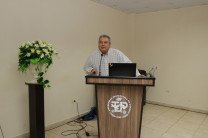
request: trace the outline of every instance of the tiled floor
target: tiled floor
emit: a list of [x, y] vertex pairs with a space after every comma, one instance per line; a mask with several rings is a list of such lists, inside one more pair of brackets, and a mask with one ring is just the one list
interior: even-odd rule
[[[144, 105], [142, 125], [141, 138], [208, 138], [208, 115], [199, 113], [182, 110], [178, 109], [161, 106], [149, 104]], [[74, 129], [76, 127], [71, 127], [67, 125], [63, 125], [63, 126], [57, 128], [46, 132], [46, 138], [77, 138], [76, 135], [62, 136], [61, 134], [62, 132], [70, 129]], [[79, 133], [81, 137], [82, 138], [98, 138], [97, 133], [98, 135], [97, 128], [97, 121], [95, 120], [93, 121], [87, 122], [88, 126], [87, 125], [86, 129], [90, 134], [95, 136], [93, 136], [87, 137], [83, 130]]]

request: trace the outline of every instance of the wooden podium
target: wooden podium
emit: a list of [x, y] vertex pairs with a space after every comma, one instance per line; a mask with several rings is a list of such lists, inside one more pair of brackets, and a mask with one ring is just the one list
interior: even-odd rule
[[96, 95], [98, 114], [98, 132], [99, 138], [140, 138], [141, 127], [142, 119], [143, 105], [142, 99], [143, 101], [143, 93], [147, 86], [155, 86], [155, 78], [143, 77], [117, 77], [95, 76], [86, 76], [86, 84], [95, 84], [96, 91]]

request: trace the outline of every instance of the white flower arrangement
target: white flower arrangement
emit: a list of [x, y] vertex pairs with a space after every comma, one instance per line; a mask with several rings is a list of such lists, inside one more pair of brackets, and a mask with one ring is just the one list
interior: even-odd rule
[[[43, 85], [44, 89], [47, 85], [47, 87], [50, 87], [50, 85], [48, 85], [49, 81], [43, 79], [43, 75], [47, 72], [47, 70], [52, 63], [52, 56], [58, 54], [53, 48], [54, 46], [44, 41], [38, 40], [35, 41], [23, 43], [21, 44], [23, 45], [19, 46], [19, 50], [18, 54], [19, 60], [18, 70], [24, 72], [26, 72], [29, 67], [30, 64], [38, 65], [37, 66], [35, 70], [39, 73], [38, 74], [37, 82], [42, 85]], [[46, 65], [46, 67], [44, 71], [41, 71], [40, 66], [42, 65]]]

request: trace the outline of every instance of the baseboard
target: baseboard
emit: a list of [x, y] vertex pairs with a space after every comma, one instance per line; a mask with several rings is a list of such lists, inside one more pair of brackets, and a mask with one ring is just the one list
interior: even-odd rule
[[146, 99], [146, 103], [158, 105], [163, 106], [175, 108], [189, 111], [201, 113], [208, 114], [208, 111], [206, 110], [196, 109], [183, 106], [177, 105], [168, 104], [164, 103], [158, 102], [147, 100]]
[[[48, 131], [52, 129], [56, 128], [65, 124], [68, 122], [75, 120], [79, 117], [77, 116], [73, 117], [72, 117], [68, 119], [62, 120], [64, 121], [57, 122], [53, 124], [51, 124], [45, 127], [45, 131]], [[26, 133], [15, 137], [13, 138], [29, 138], [29, 132]], [[82, 116], [88, 113], [87, 111], [86, 113], [83, 113], [79, 115]]]

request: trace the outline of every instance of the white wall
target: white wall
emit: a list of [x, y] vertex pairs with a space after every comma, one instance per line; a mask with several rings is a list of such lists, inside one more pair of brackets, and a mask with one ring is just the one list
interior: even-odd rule
[[19, 0], [13, 1], [5, 0], [0, 2], [0, 48], [1, 69], [0, 72], [0, 124], [2, 127], [6, 138], [9, 138], [29, 132], [28, 103], [28, 90], [25, 81], [30, 79], [30, 73], [24, 74], [18, 72], [18, 57], [17, 59], [18, 46], [23, 42], [38, 39], [47, 41], [55, 45], [55, 49], [60, 53], [60, 57], [54, 57], [54, 63], [49, 70], [46, 77], [51, 81], [52, 88], [45, 90], [45, 118], [46, 126], [72, 117], [76, 115], [76, 105], [71, 102], [75, 98], [79, 103], [79, 109], [81, 113], [88, 111], [95, 104], [94, 95], [94, 86], [85, 85], [84, 73], [82, 69], [85, 61], [89, 54], [97, 48], [97, 41], [99, 34], [109, 34], [112, 38], [112, 46], [119, 49], [132, 59], [133, 62], [137, 62], [139, 68], [147, 69], [152, 65], [157, 65], [159, 68], [155, 74], [156, 78], [156, 87], [148, 89], [147, 100], [169, 104], [204, 110], [208, 111], [208, 92], [208, 77], [206, 59], [208, 59], [207, 48], [208, 39], [208, 6], [204, 6], [165, 11], [141, 14], [126, 14], [87, 0]]
[[45, 89], [45, 122], [46, 126], [72, 117], [76, 115], [76, 105], [71, 102], [75, 98], [79, 103], [79, 107], [80, 113], [89, 111], [91, 107], [95, 105], [94, 92], [94, 87], [85, 84], [85, 74], [83, 70], [83, 64], [90, 53], [97, 48], [98, 38], [100, 34], [109, 34], [113, 39], [113, 47], [120, 49], [125, 52], [127, 41], [127, 14], [121, 12], [95, 3], [88, 0], [12, 0], [14, 1], [6, 0], [0, 2], [0, 57], [1, 61], [0, 74], [0, 124], [2, 127], [6, 138], [10, 138], [29, 132], [28, 93], [28, 89], [24, 82], [30, 79], [30, 74], [22, 74], [17, 71], [18, 65], [18, 59], [17, 57], [18, 47], [22, 42], [36, 40], [45, 40], [55, 45], [55, 49], [60, 53], [60, 57], [54, 57], [54, 64], [50, 67], [46, 77], [51, 81], [52, 88]]
[[[134, 51], [134, 48], [136, 44], [136, 14], [128, 14], [128, 22], [127, 27], [128, 31], [127, 40], [128, 44], [127, 46], [126, 53], [131, 60], [133, 61], [131, 62], [136, 62], [131, 59], [135, 59], [137, 58], [132, 58], [136, 56], [131, 53]], [[138, 65], [137, 65], [138, 67], [140, 66]]]
[[159, 69], [155, 72], [156, 80], [156, 86], [153, 88], [149, 88], [147, 94], [147, 100], [176, 106], [180, 106], [204, 111], [208, 111], [208, 72], [208, 62], [207, 64], [208, 55], [208, 6], [198, 6], [200, 7], [195, 7], [164, 11], [140, 14], [136, 15], [136, 43], [133, 47], [132, 55], [134, 55], [133, 59], [140, 64], [142, 68], [147, 69], [152, 65], [157, 65]]

